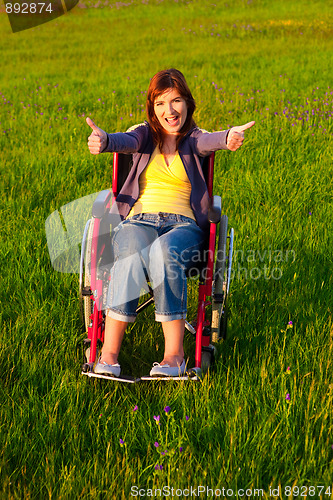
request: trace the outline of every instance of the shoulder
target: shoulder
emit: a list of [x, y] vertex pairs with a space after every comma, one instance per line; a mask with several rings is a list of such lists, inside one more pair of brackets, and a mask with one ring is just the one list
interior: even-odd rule
[[127, 129], [126, 132], [126, 133], [135, 132], [148, 133], [150, 129], [150, 127], [147, 121], [134, 125]]
[[132, 153], [141, 152], [146, 149], [147, 145], [151, 142], [150, 135], [150, 128], [148, 123], [142, 123], [132, 127], [125, 132], [121, 132], [110, 134], [108, 134], [108, 145], [104, 152], [118, 152], [127, 154]]
[[149, 123], [146, 120], [145, 122], [131, 126], [125, 133], [126, 136], [136, 140], [138, 145], [137, 149], [136, 151], [140, 153], [146, 152], [153, 147], [153, 140], [151, 130]]
[[188, 135], [192, 137], [198, 137], [202, 135], [204, 133], [210, 133], [205, 130], [196, 126], [191, 130], [189, 131]]
[[134, 125], [127, 129], [125, 133], [126, 135], [136, 139], [138, 142], [140, 146], [140, 148], [146, 144], [151, 142], [152, 140], [152, 136], [150, 127], [149, 123], [146, 121], [139, 124]]
[[199, 127], [196, 126], [194, 127], [186, 133], [186, 135], [181, 139], [180, 144], [184, 145], [188, 144], [192, 144], [192, 143], [197, 141], [200, 136], [204, 133], [206, 133], [204, 130], [199, 128]]
[[186, 135], [185, 140], [187, 139], [191, 141], [192, 139], [196, 144], [198, 140], [204, 136], [210, 134], [210, 132], [196, 126]]
[[186, 154], [194, 154], [200, 156], [201, 156], [201, 153], [199, 148], [198, 147], [198, 143], [200, 142], [200, 138], [204, 135], [202, 134], [207, 134], [209, 133], [204, 130], [199, 128], [200, 127], [195, 126], [190, 130], [182, 140], [180, 144], [180, 148], [183, 153]]

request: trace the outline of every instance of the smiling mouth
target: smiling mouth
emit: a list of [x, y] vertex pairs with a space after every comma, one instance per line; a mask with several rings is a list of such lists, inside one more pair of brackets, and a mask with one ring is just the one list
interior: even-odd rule
[[178, 120], [179, 122], [179, 118], [177, 115], [176, 117], [168, 118], [166, 118], [167, 123], [171, 125], [173, 125], [177, 124]]

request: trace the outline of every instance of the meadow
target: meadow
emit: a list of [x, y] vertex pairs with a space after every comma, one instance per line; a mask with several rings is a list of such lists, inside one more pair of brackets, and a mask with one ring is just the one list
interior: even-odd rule
[[[332, 410], [333, 385], [332, 262], [333, 85], [332, 78], [333, 28], [332, 1], [241, 0], [137, 1], [129, 2], [82, 2], [65, 16], [36, 28], [12, 34], [5, 12], [0, 13], [1, 49], [0, 96], [1, 203], [1, 271], [0, 499], [127, 499], [140, 496], [162, 497], [293, 498], [333, 498], [333, 433]], [[218, 130], [256, 120], [256, 125], [247, 133], [244, 145], [238, 152], [217, 153], [214, 192], [222, 196], [223, 209], [235, 231], [235, 258], [233, 263], [228, 338], [218, 344], [216, 364], [200, 382], [151, 383], [129, 386], [80, 376], [83, 359], [83, 333], [79, 310], [78, 275], [55, 272], [50, 261], [45, 233], [45, 221], [51, 213], [72, 201], [111, 186], [111, 155], [91, 156], [87, 148], [87, 115], [108, 132], [121, 131], [145, 119], [145, 94], [150, 78], [159, 68], [178, 67], [185, 75], [197, 103], [196, 123], [207, 130]], [[119, 360], [125, 371], [142, 376], [163, 354], [163, 336], [151, 305], [128, 331]], [[194, 318], [196, 283], [189, 284], [189, 319]], [[193, 338], [186, 338], [186, 351], [193, 362]]]

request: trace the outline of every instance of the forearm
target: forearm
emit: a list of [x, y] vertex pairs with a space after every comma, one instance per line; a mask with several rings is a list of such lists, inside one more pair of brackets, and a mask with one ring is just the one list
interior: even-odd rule
[[127, 154], [134, 153], [139, 150], [139, 140], [135, 135], [126, 133], [118, 133], [108, 134], [107, 132], [107, 143], [105, 149], [101, 152], [116, 152], [123, 153]]
[[107, 143], [103, 152], [117, 152], [121, 153], [130, 154], [138, 152], [147, 139], [148, 129], [148, 124], [142, 123], [143, 124], [136, 125], [127, 130], [125, 133], [119, 133], [107, 134]]
[[227, 138], [229, 130], [217, 132], [204, 132], [198, 137], [197, 146], [198, 151], [201, 156], [206, 156], [215, 151], [222, 150], [228, 150], [227, 142]]

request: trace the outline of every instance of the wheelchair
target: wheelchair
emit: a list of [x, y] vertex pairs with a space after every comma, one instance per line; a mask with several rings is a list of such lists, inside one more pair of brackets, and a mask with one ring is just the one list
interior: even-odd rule
[[[208, 215], [210, 224], [209, 235], [203, 259], [199, 266], [188, 272], [188, 278], [199, 278], [198, 302], [196, 318], [191, 322], [186, 319], [185, 326], [195, 339], [195, 366], [187, 370], [187, 375], [177, 378], [199, 380], [213, 363], [216, 349], [213, 344], [226, 337], [228, 314], [228, 298], [231, 278], [234, 232], [233, 228], [228, 229], [228, 217], [221, 213], [221, 197], [212, 194], [213, 190], [214, 152], [210, 156], [203, 158], [202, 165], [211, 202], [211, 207]], [[113, 228], [120, 220], [114, 220], [115, 216], [110, 214], [110, 208], [132, 167], [132, 155], [128, 154], [113, 153], [113, 165], [112, 190], [101, 191], [93, 204], [91, 217], [86, 224], [81, 245], [80, 272], [80, 296], [82, 319], [87, 337], [84, 342], [86, 360], [82, 366], [82, 374], [92, 377], [111, 379], [116, 378], [94, 373], [94, 366], [99, 349], [103, 343], [105, 320], [105, 305], [110, 276], [112, 257], [111, 241]], [[137, 314], [154, 302], [153, 291], [148, 281], [147, 288], [149, 292], [139, 304], [137, 310]], [[152, 378], [148, 376], [138, 378], [123, 376], [116, 380], [134, 383]]]

